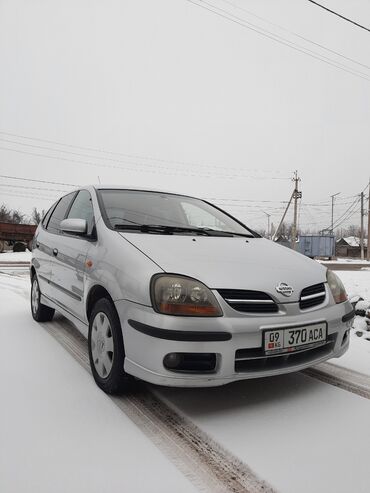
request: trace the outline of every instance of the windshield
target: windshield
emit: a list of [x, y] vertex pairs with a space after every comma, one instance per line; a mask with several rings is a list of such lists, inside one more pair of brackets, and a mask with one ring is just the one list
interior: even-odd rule
[[[115, 229], [159, 233], [158, 227], [166, 227], [163, 231], [178, 234], [188, 234], [197, 230], [210, 232], [215, 231], [239, 235], [253, 236], [250, 231], [226, 214], [202, 200], [184, 196], [155, 192], [128, 190], [104, 189], [99, 191], [101, 196], [105, 213], [109, 226]], [[142, 228], [143, 225], [157, 227], [157, 229]]]

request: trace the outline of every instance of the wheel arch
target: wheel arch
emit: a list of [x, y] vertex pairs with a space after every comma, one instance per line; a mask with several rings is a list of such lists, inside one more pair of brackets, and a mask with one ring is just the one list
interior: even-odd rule
[[115, 310], [115, 305], [113, 299], [107, 290], [107, 289], [102, 286], [102, 285], [97, 284], [93, 286], [92, 286], [87, 296], [86, 301], [86, 312], [87, 320], [89, 320], [90, 316], [91, 313], [96, 302], [101, 299], [104, 298], [108, 299], [112, 304]]

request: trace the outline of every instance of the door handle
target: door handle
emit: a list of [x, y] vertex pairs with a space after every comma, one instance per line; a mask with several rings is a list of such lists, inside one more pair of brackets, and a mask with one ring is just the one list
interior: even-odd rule
[[53, 255], [56, 256], [58, 255], [58, 249], [54, 248], [53, 251]]
[[36, 242], [36, 248], [39, 248], [40, 247], [40, 243], [38, 242]]

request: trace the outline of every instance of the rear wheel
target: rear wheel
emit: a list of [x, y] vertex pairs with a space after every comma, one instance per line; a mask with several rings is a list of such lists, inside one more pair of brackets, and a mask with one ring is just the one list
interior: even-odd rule
[[55, 310], [41, 303], [40, 298], [41, 298], [41, 294], [38, 281], [36, 274], [35, 273], [32, 279], [31, 292], [31, 310], [34, 320], [41, 322], [51, 321], [54, 315]]
[[88, 346], [91, 370], [96, 383], [105, 392], [111, 394], [118, 394], [126, 392], [131, 386], [133, 379], [124, 370], [124, 357], [125, 357], [122, 333], [120, 322], [115, 308], [110, 300], [104, 298], [97, 301], [90, 316], [89, 323], [89, 327]]

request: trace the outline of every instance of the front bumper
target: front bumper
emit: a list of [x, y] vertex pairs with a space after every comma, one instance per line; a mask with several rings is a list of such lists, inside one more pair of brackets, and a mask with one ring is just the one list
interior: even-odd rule
[[[287, 304], [282, 312], [272, 315], [254, 316], [238, 313], [231, 309], [224, 317], [213, 318], [174, 317], [154, 312], [152, 308], [122, 300], [115, 302], [122, 328], [126, 355], [124, 367], [126, 372], [145, 381], [160, 385], [184, 387], [199, 387], [218, 386], [239, 380], [277, 375], [301, 370], [332, 358], [340, 357], [348, 348], [349, 342], [348, 332], [352, 322], [352, 316], [347, 316], [352, 310], [352, 305], [348, 302], [337, 305], [329, 305], [311, 310], [301, 311], [296, 303]], [[258, 365], [250, 364], [245, 358], [246, 364], [237, 364], [236, 354], [240, 355], [244, 349], [246, 354], [261, 351], [263, 330], [272, 328], [277, 329], [327, 321], [329, 343], [322, 347], [291, 354], [287, 357], [277, 356], [262, 359]], [[173, 353], [215, 353], [217, 360], [215, 371], [211, 373], [202, 372], [182, 373], [169, 370], [164, 367], [163, 360], [166, 354]]]

